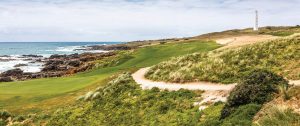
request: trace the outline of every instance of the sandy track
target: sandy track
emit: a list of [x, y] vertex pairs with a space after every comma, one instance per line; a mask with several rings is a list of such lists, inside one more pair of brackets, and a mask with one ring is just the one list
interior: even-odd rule
[[142, 68], [134, 73], [135, 74], [132, 74], [133, 79], [144, 89], [150, 89], [154, 87], [158, 87], [159, 89], [178, 90], [182, 88], [184, 89], [193, 90], [199, 90], [212, 91], [216, 91], [223, 90], [228, 91], [234, 88], [236, 84], [226, 84], [228, 85], [214, 83], [206, 82], [201, 82], [183, 83], [185, 84], [180, 83], [176, 83], [160, 82], [149, 80], [144, 77], [145, 74], [150, 67], [146, 67], [148, 68]]
[[278, 37], [270, 35], [246, 35], [244, 36], [228, 37], [227, 38], [217, 39], [216, 41], [218, 44], [225, 45], [225, 46], [218, 49], [218, 50], [228, 48], [233, 48], [245, 45], [252, 44], [260, 42], [263, 42], [276, 39], [281, 38], [279, 37]]
[[[177, 90], [181, 89], [195, 90], [214, 91], [228, 91], [232, 90], [235, 86], [237, 84], [223, 84], [207, 82], [199, 82], [181, 83], [173, 83], [158, 81], [153, 81], [145, 78], [144, 76], [146, 72], [151, 68], [149, 67], [145, 68], [142, 68], [132, 74], [132, 76], [136, 83], [140, 85], [142, 88], [143, 89], [150, 89], [154, 87], [156, 87], [160, 89]], [[300, 86], [300, 80], [291, 80], [290, 79], [289, 84], [297, 86]]]
[[[206, 105], [214, 103], [219, 101], [226, 102], [227, 98], [228, 97], [230, 92], [236, 85], [237, 84], [226, 84], [228, 85], [223, 84], [206, 82], [202, 82], [182, 83], [177, 83], [159, 82], [150, 80], [145, 78], [144, 76], [147, 71], [150, 67], [146, 67], [148, 68], [142, 68], [132, 74], [132, 76], [136, 83], [140, 85], [143, 89], [150, 89], [154, 87], [156, 87], [160, 89], [175, 90], [183, 89], [194, 90], [202, 90], [206, 91], [200, 96], [204, 99], [198, 102], [194, 102], [194, 105], [198, 105], [199, 106], [199, 110], [203, 110], [209, 106]], [[289, 84], [297, 86], [300, 86], [300, 80], [293, 80], [289, 81]]]
[[300, 80], [289, 80], [289, 84], [291, 85], [300, 86]]
[[214, 103], [219, 101], [226, 102], [228, 96], [230, 91], [234, 88], [236, 84], [229, 84], [227, 85], [215, 83], [206, 82], [202, 82], [184, 83], [185, 84], [180, 83], [176, 83], [158, 82], [146, 79], [144, 76], [147, 71], [150, 67], [147, 68], [142, 68], [134, 73], [133, 72], [132, 76], [136, 83], [140, 85], [143, 89], [150, 89], [154, 87], [156, 87], [160, 89], [175, 90], [183, 89], [194, 90], [204, 90], [205, 92], [201, 95], [202, 99], [202, 100], [198, 102], [194, 102], [194, 106], [199, 106], [199, 110], [203, 110], [209, 106], [206, 105]]

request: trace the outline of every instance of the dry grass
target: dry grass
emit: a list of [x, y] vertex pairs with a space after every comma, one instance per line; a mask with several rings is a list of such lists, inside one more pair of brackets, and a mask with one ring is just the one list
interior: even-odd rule
[[219, 82], [226, 83], [230, 83], [237, 82], [241, 78], [248, 72], [254, 69], [267, 69], [276, 73], [282, 75], [288, 79], [293, 79], [295, 80], [300, 79], [299, 67], [300, 55], [300, 36], [296, 36], [291, 38], [279, 39], [268, 42], [261, 43], [255, 44], [245, 47], [241, 47], [237, 49], [223, 50], [222, 51], [218, 50], [213, 53], [196, 53], [184, 56], [174, 58], [170, 60], [161, 63], [152, 67], [146, 74], [146, 78], [154, 80], [173, 82], [181, 82], [204, 81]]
[[285, 94], [279, 94], [277, 98], [274, 99], [268, 103], [264, 105], [260, 111], [258, 112], [254, 118], [254, 121], [256, 125], [287, 125], [296, 126], [300, 125], [300, 87], [295, 86], [288, 89], [287, 93], [290, 97], [289, 99], [285, 99], [283, 95]]

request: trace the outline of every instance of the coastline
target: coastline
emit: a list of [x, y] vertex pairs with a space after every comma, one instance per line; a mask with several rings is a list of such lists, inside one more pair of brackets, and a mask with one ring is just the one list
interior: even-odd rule
[[111, 50], [93, 49], [91, 49], [91, 47], [96, 46], [108, 45], [113, 44], [119, 44], [124, 42], [112, 42], [108, 43], [104, 42], [98, 42], [100, 43], [95, 42], [89, 43], [91, 42], [84, 42], [80, 43], [76, 42], [68, 42], [64, 43], [52, 42], [45, 43], [31, 42], [11, 42], [13, 43], [5, 42], [0, 42], [0, 73], [4, 72], [8, 70], [19, 68], [23, 70], [25, 72], [40, 72], [43, 67], [44, 63], [44, 60], [55, 54], [64, 55], [88, 53], [98, 53], [107, 52]]
[[128, 50], [133, 48], [127, 46], [127, 44], [120, 43], [116, 44], [114, 43], [110, 45], [106, 44], [71, 47], [58, 47], [59, 51], [65, 51], [69, 53], [63, 54], [46, 54], [42, 55], [36, 54], [9, 55], [0, 55], [0, 82], [22, 81], [24, 80], [40, 78], [59, 77], [69, 75], [76, 73], [85, 71], [94, 67], [93, 61], [101, 59], [105, 57], [109, 57], [115, 55], [114, 50]]

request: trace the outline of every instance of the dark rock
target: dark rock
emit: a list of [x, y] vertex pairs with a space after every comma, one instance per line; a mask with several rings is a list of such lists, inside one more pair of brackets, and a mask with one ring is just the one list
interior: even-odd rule
[[73, 59], [76, 58], [80, 58], [80, 55], [78, 53], [74, 53], [76, 54], [72, 54], [68, 56]]
[[53, 59], [66, 58], [67, 56], [68, 55], [63, 55], [53, 54], [55, 55], [51, 55], [49, 58], [49, 59]]
[[[48, 58], [46, 58], [42, 60], [42, 58], [33, 58], [33, 62], [35, 62], [40, 61], [45, 63], [44, 68], [40, 71], [42, 72], [34, 73], [25, 73], [20, 69], [16, 69], [7, 71], [1, 74], [0, 73], [0, 77], [9, 77], [13, 80], [20, 80], [20, 81], [28, 79], [44, 78], [53, 77], [59, 77], [67, 75], [85, 71], [93, 68], [94, 67], [94, 63], [93, 61], [102, 59], [102, 58], [116, 55], [116, 53], [114, 52], [109, 52], [105, 53], [84, 53], [80, 54], [62, 55], [53, 55]], [[15, 67], [23, 66], [23, 64], [19, 64]]]
[[35, 62], [42, 62], [42, 59], [36, 59]]
[[0, 77], [0, 82], [12, 82], [13, 81], [11, 77]]
[[3, 77], [14, 76], [20, 76], [24, 73], [23, 72], [21, 69], [17, 68], [18, 69], [14, 69], [6, 71], [0, 74], [2, 78]]
[[0, 57], [7, 57], [5, 58], [10, 57], [12, 56], [7, 55], [0, 55]]
[[22, 55], [22, 57], [26, 57], [35, 58], [40, 58], [44, 56], [39, 55], [35, 55], [29, 54], [31, 55]]
[[68, 64], [69, 66], [78, 67], [80, 66], [80, 61], [78, 60], [71, 60], [73, 61], [69, 61]]
[[27, 65], [29, 64], [18, 64], [13, 67], [16, 67], [29, 66]]
[[58, 66], [59, 65], [49, 64], [51, 65], [46, 65], [42, 70], [42, 72], [50, 71], [54, 71], [57, 70]]
[[0, 58], [0, 62], [7, 62], [15, 60], [16, 59], [4, 59]]
[[89, 48], [87, 49], [94, 50], [107, 50], [105, 51], [114, 50], [128, 50], [136, 48], [138, 48], [134, 46], [130, 46], [126, 44], [116, 44], [114, 45], [102, 45], [88, 46]]
[[27, 58], [22, 60], [26, 61], [32, 61], [34, 59], [30, 58]]
[[48, 65], [59, 65], [64, 64], [64, 60], [51, 60], [47, 61], [45, 65], [47, 66]]

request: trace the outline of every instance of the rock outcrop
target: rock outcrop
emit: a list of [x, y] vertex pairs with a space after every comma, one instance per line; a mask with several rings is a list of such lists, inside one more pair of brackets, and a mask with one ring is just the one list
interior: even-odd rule
[[[42, 68], [41, 72], [33, 73], [24, 72], [20, 69], [19, 68], [11, 70], [9, 70], [0, 74], [0, 82], [9, 82], [14, 80], [18, 80], [20, 81], [24, 80], [40, 78], [59, 77], [76, 73], [85, 71], [93, 68], [94, 66], [94, 61], [102, 59], [106, 57], [114, 56], [117, 53], [113, 52], [108, 52], [104, 53], [84, 53], [80, 54], [62, 55], [58, 55], [56, 54], [49, 57], [50, 58], [43, 59], [44, 65], [43, 70]], [[14, 66], [17, 67], [22, 66], [22, 64], [21, 64]], [[32, 57], [38, 57], [40, 56], [30, 55]]]
[[113, 45], [100, 45], [88, 46], [88, 48], [86, 49], [91, 50], [106, 50], [104, 51], [113, 50], [127, 50], [134, 49], [138, 47], [138, 45], [121, 44], [120, 44], [117, 44]]

